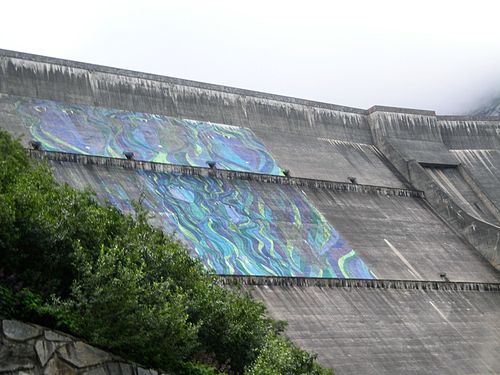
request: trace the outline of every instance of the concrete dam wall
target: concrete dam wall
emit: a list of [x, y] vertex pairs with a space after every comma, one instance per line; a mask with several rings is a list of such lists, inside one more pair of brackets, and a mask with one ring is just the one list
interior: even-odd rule
[[334, 368], [337, 374], [499, 374], [500, 324], [500, 211], [500, 118], [438, 116], [432, 111], [373, 106], [365, 110], [63, 60], [0, 50], [0, 127], [21, 139], [33, 158], [48, 160], [58, 180], [79, 188], [91, 187], [102, 202], [107, 202], [126, 212], [132, 211], [132, 201], [140, 198], [152, 215], [152, 223], [177, 236], [197, 258], [223, 278], [237, 278], [268, 306], [271, 316], [289, 321], [288, 336], [304, 348], [317, 352], [321, 362]]
[[496, 374], [500, 366], [498, 352], [500, 348], [500, 337], [498, 333], [498, 301], [500, 296], [498, 292], [479, 293], [473, 292], [459, 292], [446, 290], [432, 291], [418, 290], [320, 287], [278, 286], [257, 285], [252, 287], [254, 295], [265, 302], [274, 318], [289, 320], [288, 335], [303, 347], [317, 352], [324, 363], [334, 368], [337, 374]]

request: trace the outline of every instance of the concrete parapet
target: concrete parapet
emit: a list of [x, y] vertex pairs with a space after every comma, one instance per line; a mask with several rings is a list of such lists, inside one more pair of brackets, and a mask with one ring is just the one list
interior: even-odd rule
[[486, 150], [491, 149], [500, 150], [500, 117], [470, 117], [443, 116], [438, 118], [438, 123], [441, 135], [443, 141], [450, 150]]
[[437, 118], [438, 122], [441, 121], [466, 121], [464, 122], [471, 121], [477, 121], [496, 122], [500, 122], [500, 116], [494, 116], [474, 115], [437, 115]]
[[435, 112], [414, 110], [398, 110], [391, 108], [388, 112], [379, 110], [372, 112], [367, 116], [370, 128], [375, 145], [385, 138], [391, 138], [413, 140], [442, 142], [440, 129], [437, 123]]
[[367, 111], [368, 115], [377, 112], [391, 112], [396, 113], [411, 114], [429, 116], [436, 116], [436, 115], [435, 111], [431, 110], [426, 110], [406, 108], [395, 107], [389, 106], [384, 106], [377, 105], [370, 107]]
[[178, 78], [111, 67], [100, 65], [69, 60], [33, 54], [15, 51], [0, 49], [0, 58], [8, 59], [25, 60], [43, 64], [60, 66], [87, 71], [90, 73], [94, 73], [98, 72], [126, 76], [137, 79], [162, 82], [169, 84], [188, 86], [209, 90], [217, 91], [245, 96], [249, 96], [278, 101], [339, 111], [361, 114], [366, 114], [367, 111], [363, 109], [297, 98], [244, 89]]

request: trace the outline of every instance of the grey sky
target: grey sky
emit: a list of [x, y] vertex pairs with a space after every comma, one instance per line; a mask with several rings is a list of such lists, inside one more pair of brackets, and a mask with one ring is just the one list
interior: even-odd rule
[[0, 27], [0, 48], [22, 51], [262, 91], [364, 108], [377, 104], [428, 109], [434, 109], [439, 113], [464, 113], [500, 93], [500, 4], [499, 0], [369, 1], [238, 1], [234, 0], [206, 1], [91, 1], [72, 2], [66, 1], [15, 1], [3, 3]]

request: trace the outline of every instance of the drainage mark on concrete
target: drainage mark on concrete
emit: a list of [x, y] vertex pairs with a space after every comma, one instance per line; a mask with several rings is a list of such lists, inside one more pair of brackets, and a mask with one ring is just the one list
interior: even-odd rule
[[418, 279], [423, 280], [423, 278], [413, 267], [401, 253], [386, 239], [383, 239], [390, 248], [402, 261], [408, 268], [411, 274]]
[[449, 323], [448, 319], [446, 317], [436, 305], [431, 301], [428, 302], [431, 304], [431, 305], [438, 313], [447, 323]]

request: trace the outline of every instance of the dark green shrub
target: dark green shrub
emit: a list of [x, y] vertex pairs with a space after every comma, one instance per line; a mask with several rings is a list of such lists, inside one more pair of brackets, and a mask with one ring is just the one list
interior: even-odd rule
[[[126, 249], [117, 246], [110, 248], [103, 248], [95, 261], [80, 247], [77, 255], [80, 274], [73, 284], [71, 297], [61, 304], [61, 308], [74, 319], [77, 334], [102, 347], [108, 348], [133, 360], [145, 363], [158, 368], [167, 368], [177, 361], [188, 359], [197, 345], [197, 326], [189, 322], [186, 310], [187, 299], [183, 291], [174, 287], [172, 281], [168, 278], [153, 279], [148, 272], [147, 265], [138, 252], [141, 250], [131, 245]], [[159, 261], [168, 249], [160, 247], [151, 251], [158, 251]]]
[[251, 366], [245, 371], [245, 375], [274, 375], [278, 374], [285, 375], [333, 375], [333, 371], [325, 369], [318, 365], [315, 361], [316, 357], [298, 348], [287, 339], [283, 337], [271, 334], [268, 337], [257, 358]]
[[223, 375], [224, 373], [217, 370], [211, 366], [197, 362], [188, 362], [179, 366], [176, 370], [176, 375]]

